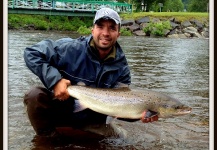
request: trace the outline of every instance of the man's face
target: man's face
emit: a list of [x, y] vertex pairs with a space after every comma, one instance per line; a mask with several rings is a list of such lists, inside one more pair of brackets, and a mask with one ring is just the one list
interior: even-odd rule
[[116, 43], [117, 39], [120, 35], [119, 29], [119, 25], [117, 24], [112, 20], [107, 20], [101, 19], [95, 24], [92, 30], [93, 39], [96, 47], [99, 50], [104, 50], [102, 51], [110, 50], [115, 43]]

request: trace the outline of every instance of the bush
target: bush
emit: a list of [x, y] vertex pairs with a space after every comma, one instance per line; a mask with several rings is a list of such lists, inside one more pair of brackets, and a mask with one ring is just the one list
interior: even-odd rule
[[160, 22], [154, 23], [152, 22], [147, 25], [143, 30], [146, 34], [147, 35], [154, 34], [152, 35], [160, 36], [164, 36], [164, 31], [166, 30], [170, 30], [172, 28], [170, 22], [168, 21], [162, 21], [164, 22]]
[[72, 17], [74, 18], [70, 21], [71, 25], [72, 23], [75, 29], [76, 30], [77, 30], [81, 27], [83, 26], [83, 27], [87, 25], [81, 20], [77, 17]]
[[128, 30], [124, 28], [121, 28], [120, 31], [121, 35], [124, 36], [131, 36], [132, 35], [131, 31]]
[[40, 30], [47, 30], [48, 28], [48, 23], [45, 21], [37, 21], [35, 24], [35, 29]]
[[80, 35], [81, 34], [86, 35], [91, 34], [91, 30], [85, 26], [80, 26], [77, 31]]
[[10, 28], [18, 29], [21, 25], [21, 18], [18, 16], [9, 16], [8, 19], [9, 24]]

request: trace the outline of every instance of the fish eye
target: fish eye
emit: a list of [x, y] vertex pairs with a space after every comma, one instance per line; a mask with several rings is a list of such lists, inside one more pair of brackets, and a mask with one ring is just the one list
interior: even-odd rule
[[168, 108], [168, 105], [166, 104], [161, 105], [165, 108]]
[[180, 106], [175, 106], [175, 109], [180, 109]]

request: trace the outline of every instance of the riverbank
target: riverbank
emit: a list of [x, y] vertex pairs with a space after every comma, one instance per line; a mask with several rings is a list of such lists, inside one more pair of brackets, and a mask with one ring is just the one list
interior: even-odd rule
[[[209, 29], [209, 17], [208, 13], [196, 13], [174, 12], [164, 12], [160, 13], [142, 12], [143, 13], [121, 14], [122, 22], [121, 35], [126, 36], [136, 35], [139, 36], [144, 36], [171, 37], [171, 35], [179, 37], [188, 37], [186, 38], [195, 37], [203, 37], [207, 38], [209, 34], [208, 27]], [[21, 29], [24, 30], [49, 30], [68, 31], [72, 31], [77, 32], [80, 34], [90, 34], [93, 18], [91, 17], [79, 17], [57, 16], [33, 15], [9, 14], [8, 17], [8, 29], [17, 30]]]

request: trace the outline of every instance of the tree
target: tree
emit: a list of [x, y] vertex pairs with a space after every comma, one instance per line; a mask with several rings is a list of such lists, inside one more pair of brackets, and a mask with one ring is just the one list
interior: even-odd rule
[[[142, 9], [141, 3], [144, 2], [144, 5], [146, 5], [146, 11], [152, 11], [159, 12], [160, 10], [159, 2], [163, 4], [162, 11], [175, 11], [173, 12], [183, 11], [184, 9], [184, 5], [182, 1], [183, 0], [131, 0], [131, 3], [135, 5], [134, 6], [136, 10], [137, 11], [141, 11]], [[184, 0], [185, 2], [189, 0]]]
[[[164, 4], [166, 0], [143, 0], [145, 5], [146, 5], [146, 11], [160, 11], [159, 3], [163, 3]], [[136, 10], [137, 11], [141, 11], [142, 9], [142, 5], [141, 7], [142, 0], [130, 0], [133, 2], [131, 3], [135, 5], [134, 6]]]
[[187, 11], [194, 12], [207, 12], [209, 0], [199, 0], [201, 1], [195, 0], [189, 0], [187, 7]]
[[183, 5], [182, 0], [167, 0], [164, 5], [163, 10], [163, 11], [167, 11], [176, 12], [183, 11], [184, 9], [184, 3]]

